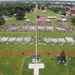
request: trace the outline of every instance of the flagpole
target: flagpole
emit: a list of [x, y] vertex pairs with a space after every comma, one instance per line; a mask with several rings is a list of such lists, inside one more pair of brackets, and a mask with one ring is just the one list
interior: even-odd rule
[[35, 48], [36, 58], [36, 65], [37, 63], [37, 15], [36, 18], [36, 34], [35, 32], [36, 40]]

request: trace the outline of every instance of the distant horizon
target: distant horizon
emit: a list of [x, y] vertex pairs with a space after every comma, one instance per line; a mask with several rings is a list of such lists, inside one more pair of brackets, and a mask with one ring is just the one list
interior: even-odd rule
[[75, 0], [0, 0], [1, 1], [75, 1]]

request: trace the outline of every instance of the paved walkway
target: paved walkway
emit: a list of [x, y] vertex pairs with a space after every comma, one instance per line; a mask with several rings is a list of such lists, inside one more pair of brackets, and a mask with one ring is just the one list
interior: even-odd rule
[[[4, 54], [8, 55], [7, 54], [13, 55], [14, 54], [20, 54], [18, 55], [23, 54], [35, 54], [35, 52], [0, 52], [0, 56], [2, 54], [6, 55]], [[60, 54], [62, 52], [36, 52], [39, 54]], [[75, 54], [75, 52], [65, 52], [65, 54], [72, 54], [70, 55]]]

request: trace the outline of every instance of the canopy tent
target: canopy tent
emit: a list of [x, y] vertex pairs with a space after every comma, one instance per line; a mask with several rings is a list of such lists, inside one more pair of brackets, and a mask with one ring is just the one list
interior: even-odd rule
[[49, 19], [50, 19], [50, 16], [46, 17]]
[[47, 19], [48, 22], [51, 20]]
[[51, 19], [56, 19], [56, 16], [50, 16]]
[[28, 22], [31, 20], [27, 19], [25, 20]]
[[43, 9], [42, 13], [46, 13], [45, 9], [44, 11]]
[[62, 22], [66, 22], [68, 20], [66, 18], [62, 18], [61, 20]]

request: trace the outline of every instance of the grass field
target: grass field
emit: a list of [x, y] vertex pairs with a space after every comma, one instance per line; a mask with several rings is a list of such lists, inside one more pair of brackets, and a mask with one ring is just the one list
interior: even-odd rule
[[[0, 55], [0, 75], [33, 75], [33, 70], [29, 70], [28, 67], [28, 65], [31, 61], [32, 63], [31, 55], [13, 55], [9, 54], [11, 55]], [[60, 64], [60, 65], [57, 64], [57, 60], [55, 59], [50, 60], [52, 59], [50, 58], [54, 58], [55, 55], [50, 55], [52, 54], [48, 55], [48, 54], [46, 55], [41, 55], [41, 60], [45, 65], [45, 69], [41, 70], [40, 71], [40, 75], [75, 75], [75, 68], [74, 70], [75, 63], [74, 65], [75, 61], [75, 55], [68, 55], [71, 59], [72, 60], [68, 61], [68, 66], [66, 66], [66, 67]], [[0, 43], [0, 52], [34, 52], [35, 50], [35, 41], [33, 45], [30, 45], [30, 43], [28, 43], [24, 45], [21, 44], [23, 43], [17, 43], [17, 45], [16, 45], [13, 43], [5, 44], [7, 43]], [[66, 52], [71, 52], [69, 51], [74, 52], [75, 50], [75, 44], [71, 46], [69, 43], [65, 43], [64, 45], [60, 46], [60, 44], [58, 43], [54, 45], [51, 45], [51, 43], [46, 44], [48, 45], [38, 45], [38, 51], [41, 52], [61, 52], [63, 50]], [[48, 37], [52, 37], [56, 38], [63, 37], [63, 38], [68, 37], [72, 37], [75, 41], [75, 28], [70, 21], [68, 22], [64, 22], [62, 23], [66, 25], [73, 26], [74, 28], [74, 30], [72, 32], [60, 33], [56, 31], [54, 32], [38, 32], [38, 38], [39, 36]], [[35, 36], [35, 32], [0, 32], [0, 37], [4, 37], [2, 36], [9, 37], [20, 37]], [[57, 14], [51, 11], [47, 10], [47, 13], [43, 13], [45, 14], [39, 12], [35, 13], [29, 13], [25, 15], [32, 21], [36, 21], [35, 20], [37, 14], [43, 16], [48, 17], [46, 16], [56, 15], [58, 19], [59, 18], [61, 17]], [[23, 22], [26, 20], [18, 21], [16, 20], [15, 17], [12, 16], [11, 19], [13, 20], [7, 21], [6, 22], [4, 25], [9, 25], [13, 23], [19, 22]], [[52, 19], [51, 20], [53, 25], [54, 25], [56, 21]]]

